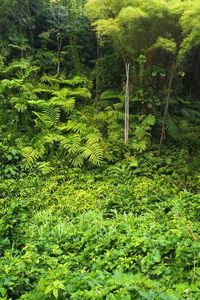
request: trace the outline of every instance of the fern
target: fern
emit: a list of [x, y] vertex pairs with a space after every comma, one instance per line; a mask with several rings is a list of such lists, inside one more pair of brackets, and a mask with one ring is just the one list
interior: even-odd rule
[[81, 167], [83, 165], [84, 161], [84, 159], [82, 155], [79, 154], [75, 156], [71, 161], [71, 162], [74, 167]]
[[114, 104], [118, 103], [122, 104], [124, 100], [124, 95], [122, 95], [116, 92], [111, 90], [106, 90], [108, 91], [103, 92], [100, 97], [101, 103], [102, 106], [105, 107], [112, 106]]
[[166, 130], [169, 135], [175, 140], [179, 140], [180, 136], [179, 135], [179, 131], [178, 127], [174, 121], [169, 115], [166, 123]]
[[191, 122], [198, 123], [200, 122], [200, 112], [194, 109], [190, 108], [182, 108], [181, 111], [182, 115], [189, 121]]
[[39, 146], [40, 144], [44, 146], [45, 147], [47, 145], [54, 145], [56, 143], [60, 143], [61, 139], [62, 139], [62, 135], [60, 135], [51, 131], [47, 132], [45, 132], [40, 136], [39, 137], [35, 143], [36, 146]]
[[40, 113], [34, 112], [38, 119], [35, 120], [36, 125], [37, 127], [46, 128], [51, 128], [52, 126], [56, 126], [59, 120], [60, 116], [60, 112], [59, 108], [55, 108], [52, 106], [47, 106], [42, 109], [42, 113]]
[[50, 101], [50, 104], [59, 106], [64, 112], [68, 113], [68, 114], [74, 110], [75, 102], [76, 100], [74, 98], [70, 98], [70, 99], [65, 100], [67, 101], [57, 100], [56, 103], [54, 101]]
[[55, 76], [43, 75], [41, 79], [42, 82], [47, 83], [51, 85], [56, 85], [54, 84], [61, 85], [66, 85], [72, 87], [83, 86], [89, 89], [92, 87], [92, 82], [90, 81], [85, 77], [75, 76], [74, 78], [70, 79], [66, 79], [54, 77]]
[[112, 119], [113, 120], [119, 121], [120, 120], [124, 120], [125, 117], [124, 112], [114, 110], [110, 110], [106, 112], [105, 113], [105, 114], [107, 117]]
[[80, 149], [81, 145], [81, 140], [80, 135], [75, 134], [71, 134], [66, 137], [62, 137], [60, 140], [60, 144], [63, 149], [67, 150], [69, 154], [73, 154], [77, 153]]
[[74, 132], [79, 133], [83, 133], [83, 134], [87, 132], [87, 128], [88, 128], [87, 124], [82, 122], [78, 122], [75, 120], [69, 120], [67, 123], [66, 129], [68, 130], [72, 130]]
[[78, 87], [74, 89], [73, 90], [71, 93], [71, 95], [77, 98], [84, 99], [88, 99], [86, 98], [90, 99], [91, 98], [91, 94], [89, 90], [86, 88], [82, 87]]
[[44, 153], [43, 149], [37, 150], [39, 149], [35, 149], [32, 147], [25, 147], [21, 149], [21, 154], [23, 158], [23, 165], [27, 168], [28, 168], [32, 167], [37, 160], [42, 157]]
[[45, 175], [52, 173], [55, 169], [55, 168], [51, 166], [50, 162], [41, 162], [40, 164], [39, 162], [38, 168], [44, 176]]
[[50, 105], [51, 106], [48, 106], [44, 107], [42, 111], [43, 115], [45, 115], [45, 117], [55, 125], [58, 123], [60, 116], [60, 112], [59, 108], [55, 107], [54, 107]]
[[88, 160], [93, 164], [95, 165], [99, 165], [101, 162], [103, 158], [103, 152], [102, 148], [99, 143], [99, 140], [95, 137], [93, 136], [88, 139], [84, 147], [82, 147], [82, 157]]
[[79, 86], [77, 85], [86, 86], [87, 88], [91, 88], [92, 86], [92, 82], [90, 81], [85, 77], [75, 76], [74, 78], [66, 80], [61, 81], [71, 86]]
[[134, 131], [136, 137], [138, 140], [142, 140], [145, 139], [147, 132], [146, 127], [142, 126], [143, 125], [138, 125], [137, 127], [136, 125], [135, 131], [135, 133]]
[[133, 149], [134, 149], [139, 152], [141, 153], [142, 152], [146, 150], [149, 144], [149, 140], [147, 139], [144, 140], [136, 142], [133, 142], [132, 145]]
[[150, 139], [151, 135], [150, 132], [151, 128], [155, 123], [155, 117], [151, 115], [145, 116], [141, 115], [143, 116], [139, 116], [140, 125], [135, 126], [134, 131], [134, 135], [132, 145], [133, 149], [139, 152], [142, 152], [146, 150], [150, 144]]

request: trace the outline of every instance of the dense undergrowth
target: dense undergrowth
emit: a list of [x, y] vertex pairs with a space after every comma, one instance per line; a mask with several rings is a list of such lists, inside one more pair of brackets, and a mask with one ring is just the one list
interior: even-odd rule
[[188, 164], [188, 155], [171, 151], [171, 157], [164, 156], [158, 157], [152, 153], [144, 154], [139, 161], [137, 166], [131, 166], [125, 161], [118, 164], [89, 169], [69, 168], [63, 168], [45, 176], [33, 170], [28, 176], [22, 173], [18, 178], [5, 178], [1, 180], [0, 188], [1, 192], [0, 209], [1, 216], [0, 227], [0, 288], [1, 300], [16, 299], [134, 299], [156, 299], [161, 300], [192, 299], [199, 299], [200, 293], [200, 234], [199, 230], [200, 220], [199, 208], [200, 202], [199, 186], [200, 180], [199, 174], [191, 160]]
[[200, 293], [200, 133], [200, 0], [12, 0], [0, 0], [0, 300], [133, 300], [200, 300]]

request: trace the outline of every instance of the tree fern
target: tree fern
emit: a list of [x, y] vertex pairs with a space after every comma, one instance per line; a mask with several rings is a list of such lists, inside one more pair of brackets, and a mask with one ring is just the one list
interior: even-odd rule
[[81, 167], [83, 165], [84, 161], [84, 157], [82, 155], [78, 154], [71, 160], [72, 165], [75, 167]]
[[35, 149], [32, 147], [25, 147], [21, 149], [21, 154], [23, 158], [23, 165], [28, 168], [32, 167], [37, 160], [42, 157], [44, 153], [44, 149], [42, 147], [39, 151], [39, 149]]
[[47, 106], [42, 109], [42, 113], [35, 112], [33, 113], [37, 116], [37, 120], [36, 118], [35, 122], [37, 126], [37, 127], [46, 128], [51, 128], [52, 126], [56, 126], [59, 120], [60, 116], [60, 112], [59, 108], [56, 108], [52, 106]]
[[38, 164], [38, 168], [44, 176], [45, 175], [52, 173], [55, 169], [53, 166], [51, 166], [50, 162], [42, 162]]
[[51, 103], [54, 107], [55, 105], [59, 107], [65, 112], [69, 114], [71, 112], [72, 112], [75, 106], [75, 100], [76, 102], [75, 98], [71, 98], [69, 99], [62, 101], [64, 100], [57, 100], [56, 102], [51, 100], [50, 103], [50, 105]]
[[86, 159], [90, 161], [91, 163], [95, 165], [99, 165], [103, 158], [103, 151], [101, 145], [100, 147], [99, 140], [94, 136], [88, 139], [85, 145], [85, 146], [82, 147], [82, 152], [81, 156]]
[[42, 111], [43, 115], [45, 115], [45, 117], [55, 125], [57, 125], [58, 122], [60, 117], [60, 112], [59, 108], [51, 106], [51, 105], [44, 107]]
[[169, 135], [175, 140], [179, 140], [180, 136], [179, 137], [180, 133], [178, 127], [174, 121], [170, 116], [169, 114], [167, 119], [166, 126], [166, 130]]
[[187, 108], [186, 106], [184, 109], [183, 107], [180, 111], [181, 113], [188, 121], [196, 123], [200, 123], [200, 113], [199, 111], [192, 108]]
[[140, 116], [139, 119], [140, 123], [133, 128], [133, 139], [132, 146], [136, 151], [141, 152], [145, 151], [150, 144], [150, 138], [151, 136], [150, 131], [152, 127], [155, 123], [155, 118], [153, 115], [150, 115], [146, 116]]
[[84, 133], [83, 134], [87, 132], [87, 127], [88, 129], [87, 123], [80, 122], [75, 120], [70, 120], [67, 122], [66, 129], [71, 130], [74, 132], [80, 133]]
[[73, 155], [79, 151], [80, 151], [81, 145], [81, 139], [80, 135], [76, 134], [70, 134], [66, 136], [68, 137], [62, 136], [60, 140], [60, 144], [63, 149], [67, 150], [68, 153]]

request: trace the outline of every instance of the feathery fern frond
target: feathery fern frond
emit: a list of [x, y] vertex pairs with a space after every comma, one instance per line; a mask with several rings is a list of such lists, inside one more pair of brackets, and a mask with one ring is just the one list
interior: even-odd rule
[[112, 119], [117, 121], [124, 120], [125, 117], [124, 112], [113, 110], [107, 110], [109, 111], [105, 111], [105, 115], [106, 114], [108, 118], [112, 118]]
[[71, 96], [73, 96], [77, 98], [84, 99], [90, 99], [92, 95], [91, 96], [91, 92], [86, 88], [82, 87], [78, 87], [74, 89], [73, 89], [71, 93]]
[[178, 127], [174, 121], [171, 117], [172, 116], [168, 116], [166, 124], [166, 130], [169, 135], [175, 140], [179, 140], [179, 131]]
[[41, 162], [38, 166], [38, 168], [41, 172], [43, 175], [47, 175], [53, 172], [55, 168], [51, 166], [50, 162]]
[[81, 140], [80, 135], [76, 134], [72, 134], [65, 137], [63, 136], [60, 140], [60, 144], [63, 149], [67, 150], [69, 154], [73, 154], [77, 153], [80, 149], [81, 145]]
[[40, 113], [34, 112], [38, 119], [35, 120], [36, 125], [39, 127], [43, 127], [50, 128], [53, 126], [57, 125], [58, 122], [60, 117], [60, 112], [59, 108], [55, 108], [55, 107], [49, 105], [48, 107], [47, 105], [42, 109], [42, 113]]
[[25, 147], [20, 150], [22, 151], [20, 151], [23, 158], [23, 162], [24, 166], [28, 168], [32, 167], [37, 160], [42, 157], [44, 153], [43, 149], [37, 150], [39, 149], [35, 149], [32, 147]]
[[78, 122], [74, 120], [69, 120], [67, 123], [66, 129], [67, 128], [69, 130], [73, 130], [71, 131], [79, 133], [83, 133], [87, 132], [87, 124], [85, 123]]
[[42, 112], [49, 121], [51, 121], [55, 126], [58, 122], [60, 117], [60, 112], [59, 108], [51, 106], [51, 105], [44, 107], [42, 111]]
[[86, 78], [87, 77], [79, 76], [75, 76], [74, 78], [66, 80], [63, 80], [62, 82], [67, 84], [71, 86], [79, 86], [77, 85], [86, 86], [87, 88], [91, 88], [92, 84], [93, 83]]
[[84, 159], [82, 155], [80, 154], [76, 155], [71, 161], [72, 165], [75, 167], [81, 167], [83, 165], [84, 161]]
[[136, 136], [138, 140], [143, 140], [145, 137], [147, 133], [146, 128], [142, 126], [138, 125], [137, 127], [136, 125], [135, 132], [135, 136]]
[[99, 144], [99, 140], [93, 136], [88, 139], [84, 147], [82, 147], [82, 157], [88, 160], [93, 164], [95, 165], [99, 165], [103, 158], [103, 151], [101, 145]]
[[43, 100], [39, 99], [37, 100], [28, 100], [27, 102], [29, 105], [39, 109], [43, 109], [47, 104], [47, 102]]
[[132, 144], [133, 149], [134, 149], [139, 152], [142, 152], [146, 150], [149, 144], [149, 139], [146, 138], [140, 141], [134, 142]]
[[200, 122], [200, 112], [198, 112], [198, 111], [191, 108], [182, 108], [181, 111], [182, 115], [189, 121], [191, 122], [198, 123]]
[[58, 99], [52, 98], [49, 102], [49, 104], [54, 106], [58, 106], [64, 111], [67, 113], [71, 113], [69, 112], [73, 111], [75, 104], [75, 98], [65, 99]]
[[23, 103], [17, 103], [15, 104], [15, 108], [18, 112], [22, 112], [22, 113], [26, 111], [27, 110], [27, 106]]

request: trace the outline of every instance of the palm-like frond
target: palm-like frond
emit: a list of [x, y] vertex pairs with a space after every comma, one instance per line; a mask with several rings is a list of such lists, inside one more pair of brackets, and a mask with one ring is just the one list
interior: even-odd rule
[[66, 137], [63, 136], [60, 140], [60, 144], [63, 149], [67, 150], [68, 153], [73, 155], [74, 154], [78, 152], [79, 151], [80, 151], [81, 144], [81, 140], [80, 135], [76, 134], [71, 134]]
[[32, 147], [25, 147], [21, 149], [21, 154], [23, 158], [23, 163], [25, 167], [29, 167], [29, 168], [33, 166], [36, 161], [43, 156], [44, 152], [44, 148], [40, 148], [40, 151], [39, 149], [35, 149]]
[[85, 145], [86, 146], [83, 146], [81, 150], [82, 150], [82, 157], [90, 161], [91, 163], [95, 165], [99, 165], [103, 158], [103, 151], [101, 146], [100, 145], [99, 140], [95, 137], [90, 137], [87, 141]]
[[178, 127], [174, 121], [171, 117], [172, 116], [168, 116], [166, 124], [166, 130], [169, 135], [175, 140], [178, 140], [180, 136], [179, 135], [179, 131]]
[[48, 128], [51, 128], [52, 126], [56, 126], [59, 120], [60, 116], [60, 112], [59, 108], [54, 107], [49, 105], [48, 107], [47, 105], [42, 109], [42, 113], [35, 112], [33, 113], [37, 116], [37, 120], [36, 118], [35, 122], [38, 127]]

